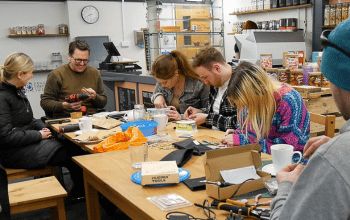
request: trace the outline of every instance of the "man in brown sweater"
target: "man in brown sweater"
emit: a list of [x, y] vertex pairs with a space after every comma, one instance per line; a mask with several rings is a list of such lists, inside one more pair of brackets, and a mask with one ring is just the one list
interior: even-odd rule
[[[87, 43], [77, 39], [69, 44], [69, 49], [68, 58], [70, 62], [52, 71], [48, 76], [43, 95], [40, 102], [41, 106], [47, 115], [55, 118], [64, 117], [69, 117], [71, 112], [82, 111], [82, 106], [86, 106], [88, 114], [95, 114], [99, 108], [103, 108], [107, 104], [107, 99], [100, 74], [96, 68], [88, 66], [90, 49]], [[66, 102], [65, 98], [67, 95], [78, 94], [82, 93], [86, 93], [90, 95], [88, 99], [76, 102]]]

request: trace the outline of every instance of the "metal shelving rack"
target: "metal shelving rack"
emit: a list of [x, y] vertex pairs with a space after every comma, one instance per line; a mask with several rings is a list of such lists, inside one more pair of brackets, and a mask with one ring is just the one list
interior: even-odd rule
[[144, 33], [149, 45], [145, 45], [146, 59], [147, 67], [149, 71], [152, 63], [159, 54], [170, 52], [176, 49], [181, 50], [191, 61], [198, 49], [208, 46], [212, 46], [221, 51], [223, 55], [225, 54], [224, 39], [223, 0], [216, 0], [211, 3], [205, 4], [178, 4], [174, 3], [162, 4], [157, 1], [147, 1], [147, 13], [148, 31]]

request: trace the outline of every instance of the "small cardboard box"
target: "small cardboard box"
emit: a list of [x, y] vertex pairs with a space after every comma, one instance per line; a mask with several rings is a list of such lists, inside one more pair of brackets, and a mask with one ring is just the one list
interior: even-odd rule
[[[223, 181], [221, 176], [220, 171], [233, 169], [245, 167], [249, 166], [254, 165], [256, 169], [262, 165], [261, 157], [259, 153], [261, 147], [258, 143], [249, 145], [234, 147], [223, 149], [218, 149], [214, 151], [210, 151], [206, 152], [204, 160], [204, 164], [205, 170], [206, 180], [211, 181]], [[220, 187], [214, 184], [206, 184], [206, 191], [208, 195], [214, 198], [219, 200], [223, 200], [231, 197], [236, 191], [240, 184], [235, 185], [226, 187]], [[246, 182], [241, 186], [236, 195], [242, 195], [254, 191], [265, 188], [265, 187], [261, 178], [253, 181]], [[257, 174], [261, 177], [267, 176], [271, 178], [271, 175], [262, 171], [257, 171]]]
[[154, 162], [143, 162], [141, 168], [141, 185], [153, 185], [158, 184], [175, 183], [179, 183], [179, 174], [177, 165], [175, 161], [156, 161]]

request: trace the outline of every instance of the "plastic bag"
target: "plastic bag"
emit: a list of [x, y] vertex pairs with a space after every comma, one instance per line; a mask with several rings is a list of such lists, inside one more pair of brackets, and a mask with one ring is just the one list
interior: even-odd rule
[[111, 151], [128, 149], [128, 148], [131, 143], [134, 145], [141, 145], [147, 142], [147, 140], [139, 129], [140, 128], [134, 127], [130, 127], [124, 132], [119, 132], [108, 138], [94, 147], [94, 152], [98, 153], [107, 152]]

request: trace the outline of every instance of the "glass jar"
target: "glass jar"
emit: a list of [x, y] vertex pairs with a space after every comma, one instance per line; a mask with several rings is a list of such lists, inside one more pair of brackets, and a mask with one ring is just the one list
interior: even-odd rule
[[14, 27], [10, 27], [9, 30], [10, 35], [15, 35], [16, 33], [16, 28]]
[[338, 5], [337, 3], [336, 10], [336, 25], [340, 24], [342, 21], [342, 5], [340, 2]]
[[289, 81], [289, 70], [287, 69], [278, 69], [278, 81], [285, 83], [288, 83]]
[[286, 57], [286, 69], [295, 70], [293, 69], [298, 69], [299, 63], [299, 55], [297, 54], [287, 54]]
[[321, 80], [322, 78], [321, 83], [321, 87], [324, 87], [329, 88], [330, 86], [330, 82], [322, 73], [321, 75]]
[[133, 113], [134, 121], [145, 120], [146, 118], [146, 112], [144, 106], [144, 104], [138, 104], [134, 105], [134, 107]]
[[310, 72], [309, 75], [309, 85], [312, 86], [321, 87], [321, 81], [322, 81], [321, 77], [321, 73], [319, 72]]
[[52, 53], [51, 60], [51, 64], [52, 68], [56, 69], [57, 68], [63, 65], [62, 57], [60, 53], [61, 52], [56, 52], [58, 53]]
[[59, 32], [59, 34], [68, 34], [68, 26], [65, 24], [61, 24], [58, 26]]
[[16, 35], [21, 35], [22, 33], [22, 27], [21, 26], [17, 26], [16, 29]]
[[21, 33], [22, 35], [26, 35], [27, 33], [27, 27], [26, 26], [22, 26], [21, 29]]
[[349, 3], [343, 3], [342, 12], [342, 21], [345, 21], [348, 17], [348, 15]]
[[45, 35], [45, 33], [44, 24], [38, 24], [38, 31], [37, 29], [38, 35]]
[[265, 70], [268, 76], [269, 75], [274, 81], [278, 81], [278, 69], [276, 68], [266, 68]]
[[268, 68], [272, 68], [272, 54], [260, 54], [260, 67], [264, 69]]
[[301, 69], [294, 69], [296, 70], [291, 70], [290, 73], [290, 79], [289, 83], [292, 85], [303, 85], [303, 70]]
[[32, 34], [32, 27], [31, 26], [27, 26], [27, 34], [30, 35]]
[[330, 5], [326, 5], [325, 7], [324, 16], [324, 26], [329, 26], [330, 24], [330, 7], [331, 9]]
[[37, 26], [32, 26], [32, 27], [31, 31], [32, 29], [32, 34], [35, 35], [39, 34], [38, 33], [37, 30]]
[[330, 6], [330, 10], [329, 21], [330, 19], [329, 25], [331, 26], [335, 26], [336, 24], [336, 5], [332, 5]]

